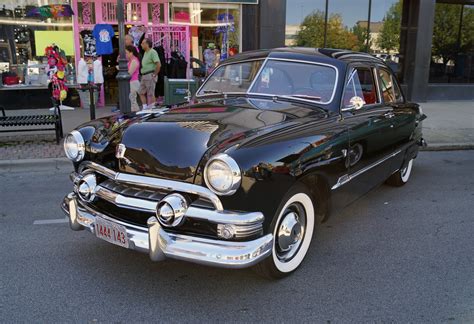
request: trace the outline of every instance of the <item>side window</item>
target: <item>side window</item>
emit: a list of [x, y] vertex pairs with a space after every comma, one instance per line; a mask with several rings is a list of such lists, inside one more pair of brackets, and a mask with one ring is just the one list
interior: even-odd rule
[[395, 103], [403, 101], [403, 97], [399, 88], [391, 73], [384, 69], [379, 69], [380, 85], [382, 95], [386, 103]]
[[344, 108], [351, 108], [355, 106], [359, 108], [365, 105], [375, 104], [375, 103], [379, 102], [377, 96], [373, 74], [370, 68], [358, 68], [353, 69], [346, 84], [344, 91], [342, 106]]

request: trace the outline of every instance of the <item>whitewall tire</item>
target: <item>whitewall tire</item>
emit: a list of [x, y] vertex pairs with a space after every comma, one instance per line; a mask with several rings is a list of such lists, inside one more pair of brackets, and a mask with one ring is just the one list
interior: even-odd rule
[[411, 159], [404, 168], [403, 168], [399, 170], [393, 174], [387, 179], [386, 183], [393, 186], [402, 186], [406, 184], [409, 180], [412, 172], [413, 163], [413, 159]]
[[311, 243], [315, 224], [315, 210], [312, 198], [310, 192], [304, 185], [298, 184], [287, 193], [280, 206], [271, 225], [272, 231], [274, 238], [272, 253], [270, 257], [255, 266], [255, 270], [260, 274], [272, 278], [281, 278], [295, 271], [301, 264], [307, 253]]

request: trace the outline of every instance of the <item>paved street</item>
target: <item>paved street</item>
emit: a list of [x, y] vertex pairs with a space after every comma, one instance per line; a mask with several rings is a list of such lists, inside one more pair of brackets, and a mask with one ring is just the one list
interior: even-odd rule
[[[250, 270], [222, 270], [175, 261], [152, 263], [147, 256], [123, 249], [99, 240], [87, 232], [72, 232], [62, 220], [64, 216], [58, 207], [62, 197], [72, 189], [65, 170], [27, 172], [0, 172], [0, 323], [27, 322], [110, 322], [119, 323], [142, 322], [295, 322], [429, 322], [474, 322], [474, 151], [455, 151], [450, 152], [422, 152], [415, 163], [411, 181], [402, 188], [380, 187], [331, 218], [325, 225], [317, 229], [309, 255], [299, 271], [282, 281], [271, 281], [260, 278]], [[51, 224], [45, 224], [44, 220], [58, 220]]]

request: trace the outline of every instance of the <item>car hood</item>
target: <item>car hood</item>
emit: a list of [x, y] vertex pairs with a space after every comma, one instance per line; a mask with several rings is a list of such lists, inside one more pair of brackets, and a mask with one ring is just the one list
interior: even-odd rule
[[217, 100], [210, 102], [203, 102], [184, 107], [171, 109], [163, 113], [154, 113], [130, 119], [120, 129], [119, 136], [115, 135], [114, 145], [120, 145], [119, 169], [124, 172], [179, 180], [189, 182], [193, 182], [197, 167], [205, 155], [213, 155], [239, 143], [279, 129], [303, 122], [302, 118], [318, 111], [304, 106], [296, 106], [289, 103], [276, 103], [269, 101], [253, 101], [242, 99]]

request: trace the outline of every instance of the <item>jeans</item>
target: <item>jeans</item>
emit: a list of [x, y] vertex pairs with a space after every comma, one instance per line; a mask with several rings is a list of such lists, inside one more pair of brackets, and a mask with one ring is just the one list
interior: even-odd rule
[[129, 96], [131, 104], [131, 110], [133, 111], [137, 111], [139, 110], [139, 106], [137, 101], [137, 97], [140, 86], [140, 82], [137, 80], [133, 80], [135, 81], [130, 81], [130, 94]]

